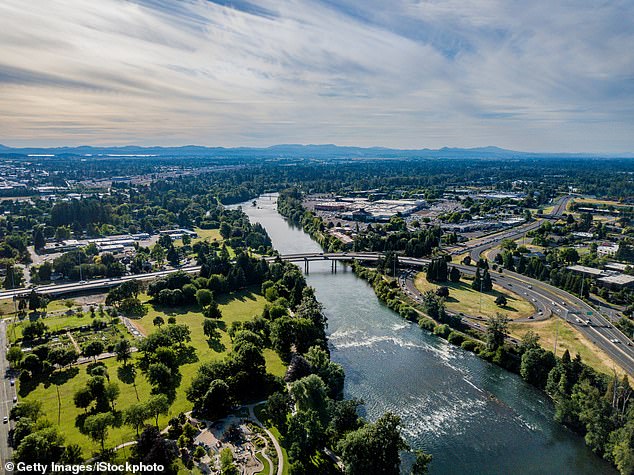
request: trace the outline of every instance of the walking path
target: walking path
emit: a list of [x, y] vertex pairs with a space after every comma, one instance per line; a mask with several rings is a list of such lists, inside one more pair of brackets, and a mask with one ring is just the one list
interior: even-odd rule
[[[254, 411], [254, 407], [260, 403], [256, 403], [247, 406], [249, 410], [249, 414], [251, 419], [260, 427], [265, 431], [271, 440], [275, 448], [278, 460], [278, 464], [277, 475], [282, 475], [283, 473], [284, 457], [283, 459], [282, 449], [279, 443], [275, 437], [259, 420], [256, 416]], [[273, 465], [271, 462], [271, 471], [270, 475], [273, 475]]]

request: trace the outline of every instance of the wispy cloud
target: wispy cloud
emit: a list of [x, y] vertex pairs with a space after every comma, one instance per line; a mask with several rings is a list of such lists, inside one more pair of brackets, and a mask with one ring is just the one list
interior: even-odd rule
[[387, 2], [378, 0], [196, 1], [173, 2], [101, 0], [97, 2], [4, 0], [0, 8], [0, 142], [11, 144], [156, 144], [261, 145], [289, 142], [420, 147], [496, 145], [526, 150], [634, 151], [634, 4], [630, 1], [601, 2], [410, 0]]

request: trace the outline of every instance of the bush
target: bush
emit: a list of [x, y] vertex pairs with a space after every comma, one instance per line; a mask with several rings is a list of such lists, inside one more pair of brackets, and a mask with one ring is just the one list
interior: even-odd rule
[[436, 326], [437, 326], [435, 322], [434, 321], [430, 319], [425, 317], [421, 317], [418, 322], [420, 328], [433, 332]]
[[442, 325], [438, 325], [434, 328], [433, 333], [446, 339], [450, 333], [451, 329], [448, 325], [444, 324], [440, 324]]
[[460, 333], [453, 331], [452, 331], [447, 338], [449, 343], [459, 346], [462, 344], [465, 339], [464, 335]]
[[476, 352], [477, 349], [479, 345], [476, 341], [470, 339], [466, 339], [461, 343], [461, 348], [467, 351]]

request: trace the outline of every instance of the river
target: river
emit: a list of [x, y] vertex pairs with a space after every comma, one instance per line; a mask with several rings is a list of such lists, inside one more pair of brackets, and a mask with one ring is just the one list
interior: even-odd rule
[[[328, 319], [328, 332], [332, 360], [342, 364], [346, 373], [345, 396], [364, 399], [363, 416], [372, 421], [388, 410], [402, 417], [403, 434], [412, 448], [421, 448], [433, 455], [430, 474], [567, 474], [592, 475], [617, 473], [612, 467], [589, 450], [582, 439], [554, 421], [552, 403], [545, 395], [523, 382], [521, 378], [460, 349], [404, 320], [380, 302], [368, 284], [340, 265], [337, 274], [332, 274], [330, 263], [312, 262], [307, 280], [314, 289]], [[252, 222], [262, 223], [271, 238], [274, 246], [280, 253], [321, 252], [320, 246], [301, 230], [289, 225], [277, 212], [274, 194], [258, 198], [256, 208], [249, 202], [241, 205]]]

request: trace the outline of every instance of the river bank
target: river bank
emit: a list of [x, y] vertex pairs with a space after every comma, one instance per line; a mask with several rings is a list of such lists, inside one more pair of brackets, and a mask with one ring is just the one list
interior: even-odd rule
[[[387, 410], [402, 416], [405, 437], [414, 448], [422, 448], [434, 455], [431, 474], [458, 473], [491, 474], [573, 473], [577, 474], [616, 473], [613, 468], [585, 447], [583, 440], [552, 420], [554, 409], [547, 397], [517, 377], [409, 323], [380, 302], [369, 285], [345, 267], [332, 275], [329, 263], [311, 263], [308, 284], [315, 288], [318, 300], [324, 304], [329, 326], [328, 333], [332, 360], [343, 365], [346, 372], [345, 397], [358, 397], [365, 401], [365, 416], [371, 420]], [[288, 224], [276, 210], [275, 196], [265, 196], [256, 200], [256, 207], [247, 202], [242, 207], [251, 220], [264, 226], [278, 251], [282, 253], [321, 252], [321, 247], [299, 228]]]

